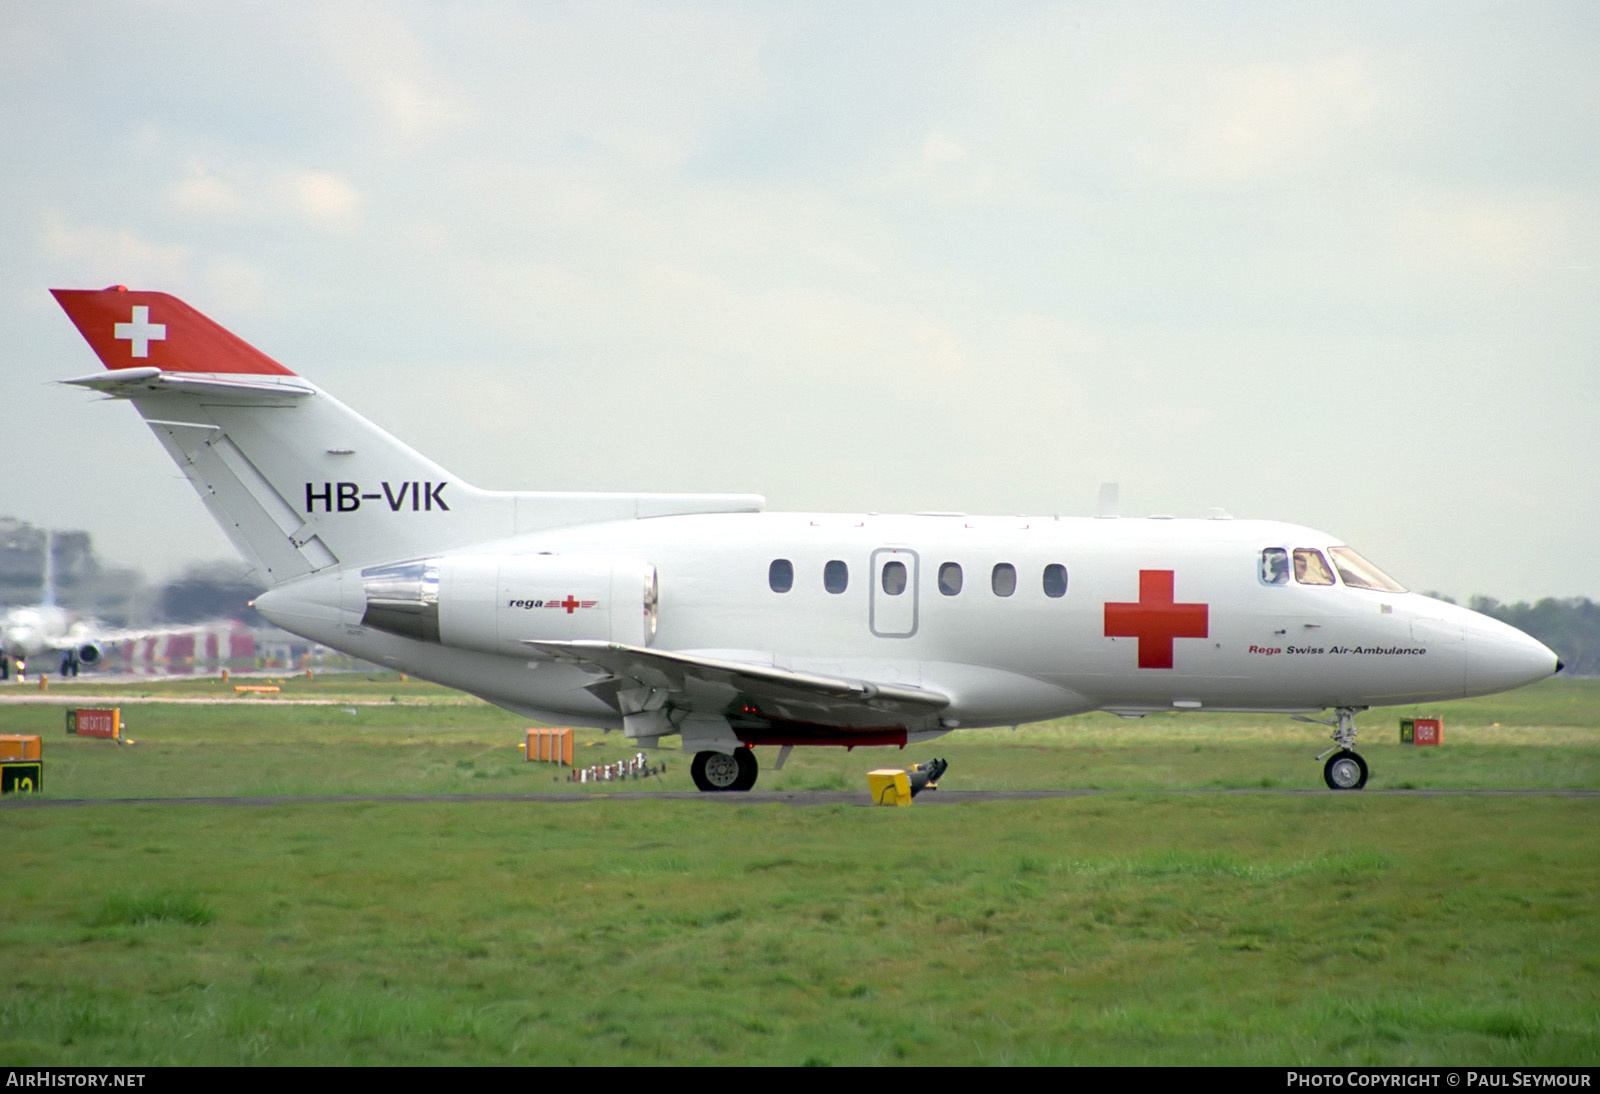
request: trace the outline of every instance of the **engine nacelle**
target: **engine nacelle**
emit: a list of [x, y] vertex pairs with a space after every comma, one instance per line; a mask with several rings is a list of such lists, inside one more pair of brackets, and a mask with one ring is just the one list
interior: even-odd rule
[[80, 644], [76, 651], [78, 660], [85, 665], [94, 665], [101, 661], [103, 654], [102, 646], [97, 642], [91, 641]]
[[649, 645], [656, 631], [657, 583], [655, 567], [634, 559], [571, 555], [455, 555], [372, 567], [361, 570], [365, 607], [362, 625], [449, 646], [519, 657], [530, 656], [525, 640], [602, 640], [637, 646]]

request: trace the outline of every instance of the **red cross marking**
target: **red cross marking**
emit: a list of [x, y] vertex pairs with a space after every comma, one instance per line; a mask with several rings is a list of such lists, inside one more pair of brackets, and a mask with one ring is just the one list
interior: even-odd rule
[[1173, 668], [1173, 639], [1178, 638], [1208, 638], [1208, 605], [1203, 603], [1185, 604], [1174, 603], [1174, 570], [1140, 570], [1139, 602], [1105, 603], [1104, 632], [1107, 637], [1138, 637], [1138, 668]]
[[581, 601], [576, 600], [570, 593], [565, 601], [561, 602], [559, 606], [565, 607], [569, 615], [574, 613], [575, 609], [581, 605]]

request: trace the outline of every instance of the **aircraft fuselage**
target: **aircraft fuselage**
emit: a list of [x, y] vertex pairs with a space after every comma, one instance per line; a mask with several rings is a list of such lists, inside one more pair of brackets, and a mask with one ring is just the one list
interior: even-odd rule
[[[1263, 579], [1263, 550], [1330, 549], [1338, 539], [1297, 525], [1247, 520], [1116, 519], [755, 513], [691, 515], [570, 527], [440, 553], [444, 556], [626, 558], [653, 568], [660, 588], [653, 648], [769, 664], [778, 668], [931, 689], [950, 697], [949, 707], [907, 728], [918, 730], [1011, 724], [1102, 709], [1131, 714], [1167, 710], [1305, 711], [1441, 700], [1499, 691], [1549, 675], [1555, 655], [1525, 634], [1484, 616], [1416, 593]], [[510, 633], [497, 635], [503, 657], [484, 656], [363, 626], [356, 572], [313, 575], [262, 596], [257, 607], [288, 630], [537, 715], [620, 725], [620, 714], [587, 690], [592, 674], [518, 653], [518, 638], [628, 638], [584, 625], [607, 605], [575, 588], [504, 585], [493, 594]]]

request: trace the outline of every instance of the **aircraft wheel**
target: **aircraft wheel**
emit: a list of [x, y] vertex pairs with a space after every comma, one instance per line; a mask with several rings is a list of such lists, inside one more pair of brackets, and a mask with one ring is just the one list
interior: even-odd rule
[[739, 777], [733, 788], [738, 791], [750, 791], [757, 781], [759, 767], [752, 749], [742, 747], [735, 751], [734, 756], [739, 768]]
[[1339, 790], [1352, 790], [1364, 787], [1368, 777], [1368, 768], [1363, 758], [1353, 751], [1343, 750], [1332, 755], [1325, 765], [1324, 772], [1325, 782], [1330, 789]]
[[709, 792], [750, 790], [756, 780], [757, 766], [753, 753], [747, 748], [740, 747], [732, 755], [714, 751], [702, 751], [697, 753], [691, 765], [691, 775], [698, 790]]

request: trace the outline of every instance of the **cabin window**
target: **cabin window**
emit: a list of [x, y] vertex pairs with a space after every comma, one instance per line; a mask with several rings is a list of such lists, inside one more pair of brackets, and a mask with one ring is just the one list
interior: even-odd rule
[[884, 565], [882, 572], [882, 588], [885, 593], [892, 596], [899, 596], [905, 591], [907, 582], [907, 571], [904, 563], [897, 561], [890, 561]]
[[1001, 597], [1010, 597], [1016, 590], [1016, 572], [1014, 566], [1008, 563], [995, 564], [992, 572], [991, 583], [994, 594]]
[[1335, 584], [1334, 575], [1319, 550], [1305, 548], [1296, 548], [1293, 553], [1295, 580], [1300, 584], [1324, 586]]
[[848, 585], [848, 569], [846, 563], [840, 560], [831, 560], [824, 566], [824, 584], [827, 592], [833, 594], [839, 594], [844, 592]]
[[786, 593], [793, 587], [793, 567], [791, 561], [786, 559], [774, 559], [769, 566], [769, 586], [775, 593]]
[[1289, 581], [1288, 551], [1280, 547], [1265, 548], [1261, 553], [1259, 576], [1261, 583], [1268, 585], [1286, 585]]
[[963, 583], [963, 573], [960, 565], [952, 561], [941, 564], [938, 573], [938, 588], [940, 593], [947, 596], [954, 596], [960, 593]]
[[1328, 552], [1345, 585], [1350, 587], [1397, 593], [1404, 592], [1405, 588], [1349, 547], [1331, 547]]
[[1043, 572], [1043, 591], [1047, 597], [1058, 598], [1065, 596], [1067, 588], [1067, 575], [1066, 568], [1061, 564], [1047, 564]]

